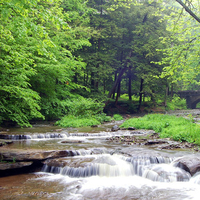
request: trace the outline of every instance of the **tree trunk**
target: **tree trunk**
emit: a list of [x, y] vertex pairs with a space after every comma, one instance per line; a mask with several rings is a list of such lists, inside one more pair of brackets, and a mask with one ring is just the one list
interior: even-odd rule
[[118, 84], [117, 95], [115, 103], [115, 105], [117, 105], [118, 99], [120, 96], [121, 83], [121, 79], [120, 79]]
[[98, 92], [99, 84], [98, 80], [97, 82], [96, 80], [95, 87], [95, 92]]
[[173, 97], [173, 83], [171, 86], [171, 97]]
[[165, 95], [164, 105], [166, 110], [167, 105], [167, 101], [168, 91], [169, 89], [167, 85]]
[[[112, 95], [113, 95], [112, 98], [113, 100], [115, 97], [115, 88], [114, 91]], [[117, 79], [117, 70], [115, 73], [115, 82]]]
[[104, 93], [105, 95], [106, 87], [106, 82], [104, 78], [103, 83]]
[[118, 84], [121, 79], [122, 75], [123, 75], [127, 68], [128, 67], [123, 67], [125, 68], [122, 68], [118, 75], [118, 76], [113, 86], [108, 95], [108, 98], [111, 98], [111, 96], [115, 90]]
[[130, 102], [132, 100], [131, 93], [131, 77], [132, 79], [131, 74], [131, 67], [129, 67], [129, 69], [128, 74], [129, 72], [128, 76], [129, 80], [129, 84], [128, 89], [129, 87], [128, 91], [129, 97]]
[[141, 78], [140, 88], [140, 92], [139, 96], [140, 94], [139, 103], [138, 110], [140, 110], [142, 101], [142, 96], [143, 92], [142, 94], [143, 86], [144, 79]]
[[94, 72], [91, 72], [91, 90], [94, 90], [95, 88], [95, 83], [94, 76]]

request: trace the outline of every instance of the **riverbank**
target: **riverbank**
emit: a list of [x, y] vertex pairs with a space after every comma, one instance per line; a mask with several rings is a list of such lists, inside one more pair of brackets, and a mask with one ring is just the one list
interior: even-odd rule
[[[89, 132], [100, 132], [103, 130], [110, 132], [115, 136], [106, 137], [106, 142], [119, 146], [123, 145], [145, 147], [152, 149], [164, 151], [165, 150], [190, 150], [193, 152], [199, 152], [199, 145], [183, 141], [174, 141], [171, 137], [163, 138], [162, 139], [159, 131], [145, 130], [137, 128], [134, 123], [129, 124], [127, 128], [120, 128], [119, 126], [123, 121], [119, 122], [113, 122], [106, 128], [101, 128], [101, 125], [95, 127], [68, 129], [52, 126], [52, 123], [47, 124], [43, 125], [36, 125], [32, 128], [19, 129], [21, 134], [14, 135], [9, 129], [5, 129], [0, 132], [0, 138], [7, 136], [7, 140], [3, 139], [0, 140], [1, 147], [0, 148], [0, 156], [1, 160], [0, 165], [0, 176], [3, 176], [15, 173], [31, 172], [40, 169], [46, 159], [53, 159], [61, 157], [77, 155], [81, 153], [76, 152], [77, 146], [84, 146], [85, 142], [79, 139], [69, 140], [70, 136], [81, 136], [92, 137], [95, 133], [90, 134]], [[180, 116], [181, 115], [187, 118], [192, 116], [188, 115], [188, 111], [183, 111], [171, 113], [170, 118], [174, 118], [174, 115]], [[126, 121], [140, 118], [143, 114], [139, 115], [125, 115], [122, 117], [126, 118]], [[37, 143], [37, 142], [45, 144], [41, 146], [46, 149], [37, 150], [37, 145], [30, 146], [31, 143]], [[193, 119], [197, 120], [199, 117], [200, 110], [195, 110], [193, 113]], [[69, 133], [69, 131], [75, 132], [85, 130], [86, 133]], [[71, 148], [68, 150], [58, 149], [65, 146]], [[164, 120], [161, 125], [168, 126]], [[53, 143], [50, 145], [45, 143], [45, 139], [49, 143]], [[62, 140], [60, 144], [57, 143], [56, 140]], [[16, 146], [17, 142], [20, 146], [20, 149]], [[118, 135], [118, 131], [121, 131], [120, 135]], [[31, 131], [36, 132], [32, 135]], [[41, 131], [44, 133], [37, 133]], [[41, 129], [37, 128], [41, 126]], [[101, 133], [97, 134], [101, 136]], [[12, 138], [9, 141], [8, 138]], [[61, 143], [61, 147], [58, 147]], [[22, 143], [24, 147], [21, 146]]]

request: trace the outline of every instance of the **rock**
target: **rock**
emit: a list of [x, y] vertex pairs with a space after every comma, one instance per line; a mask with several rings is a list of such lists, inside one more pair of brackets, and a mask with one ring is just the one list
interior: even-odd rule
[[98, 125], [93, 125], [90, 127], [98, 127]]
[[57, 129], [53, 130], [56, 132], [60, 132], [64, 129]]
[[7, 145], [8, 144], [12, 144], [13, 142], [14, 141], [10, 141], [2, 140], [0, 138], [0, 146]]
[[82, 141], [78, 140], [70, 140], [66, 141], [62, 141], [61, 143], [82, 143]]
[[9, 130], [9, 129], [0, 127], [0, 133], [5, 132], [3, 133], [7, 133]]
[[120, 130], [119, 126], [115, 125], [111, 128], [111, 131], [116, 131]]
[[150, 179], [154, 181], [165, 182], [169, 182], [180, 181], [182, 182], [189, 181], [191, 177], [189, 173], [184, 170], [180, 168], [174, 167], [170, 165], [166, 164], [158, 164], [160, 165], [155, 165], [150, 169], [145, 170], [143, 177]]
[[149, 140], [143, 145], [151, 145], [160, 144], [169, 143], [165, 140]]
[[136, 130], [136, 128], [134, 127], [129, 127], [128, 130]]
[[0, 170], [6, 170], [11, 169], [22, 168], [23, 167], [32, 165], [33, 162], [19, 162], [13, 163], [15, 162], [11, 163], [6, 163], [2, 162], [1, 164], [0, 162]]
[[56, 158], [72, 156], [79, 155], [79, 152], [74, 150], [61, 150], [55, 151], [57, 150], [53, 150], [51, 151], [37, 151], [27, 152], [23, 151], [19, 152], [4, 152], [0, 153], [0, 157], [5, 161], [10, 161], [12, 162], [14, 158], [16, 162], [17, 161], [26, 161], [24, 162], [31, 161], [42, 161], [51, 158], [51, 159]]
[[43, 163], [45, 164], [52, 167], [63, 167], [68, 166], [77, 168], [79, 167], [83, 167], [87, 166], [91, 164], [91, 162], [96, 160], [95, 157], [92, 157], [88, 158], [90, 157], [86, 158], [88, 157], [83, 158], [77, 157], [79, 158], [74, 157], [72, 158], [66, 158], [50, 159], [47, 160]]
[[139, 131], [132, 131], [134, 132], [130, 132], [130, 134], [134, 134], [138, 135], [141, 134], [145, 134], [143, 132]]
[[175, 166], [180, 168], [183, 169], [188, 172], [193, 176], [196, 172], [200, 171], [200, 158], [194, 156], [192, 157], [185, 156], [185, 157], [178, 158], [178, 159], [174, 161], [174, 164]]

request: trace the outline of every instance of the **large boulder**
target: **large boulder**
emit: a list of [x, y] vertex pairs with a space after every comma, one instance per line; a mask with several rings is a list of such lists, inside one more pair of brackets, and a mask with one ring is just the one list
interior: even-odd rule
[[114, 125], [111, 129], [111, 131], [116, 131], [120, 130], [120, 129], [118, 125]]
[[196, 172], [200, 171], [200, 158], [195, 156], [187, 156], [179, 158], [174, 161], [174, 166], [178, 167], [182, 169], [183, 169], [188, 172], [193, 176]]

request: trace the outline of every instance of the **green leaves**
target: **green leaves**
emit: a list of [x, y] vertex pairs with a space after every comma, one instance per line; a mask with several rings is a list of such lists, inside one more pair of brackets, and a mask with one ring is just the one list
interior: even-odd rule
[[[162, 60], [163, 61], [156, 63], [164, 66], [163, 71], [161, 77], [166, 77], [172, 83], [176, 83], [177, 86], [183, 90], [189, 89], [195, 89], [200, 80], [199, 79], [198, 75], [200, 65], [199, 64], [199, 57], [200, 53], [199, 48], [200, 43], [199, 39], [200, 29], [199, 23], [187, 13], [181, 9], [180, 4], [174, 3], [170, 9], [167, 4], [166, 10], [171, 10], [170, 16], [167, 14], [163, 16], [167, 21], [167, 29], [170, 34], [170, 36], [160, 38], [162, 39], [162, 43], [167, 44], [167, 48], [160, 48], [159, 51], [162, 51], [165, 56]], [[198, 8], [197, 1], [191, 1], [195, 6], [191, 9], [195, 13], [199, 13]], [[192, 82], [193, 87], [190, 86]]]
[[[76, 69], [82, 68], [85, 65], [71, 53], [89, 43], [86, 36], [82, 36], [86, 33], [84, 33], [77, 38], [77, 33], [69, 27], [69, 15], [63, 12], [61, 5], [62, 1], [58, 0], [0, 0], [0, 13], [1, 11], [0, 23], [0, 104], [2, 112], [0, 114], [0, 120], [11, 120], [16, 122], [21, 126], [28, 126], [31, 119], [40, 118], [44, 118], [41, 112], [49, 119], [53, 118], [57, 118], [65, 113], [62, 109], [62, 101], [70, 96], [70, 90], [78, 87], [72, 80]], [[81, 31], [81, 27], [77, 26]], [[84, 8], [81, 10], [84, 12]]]

